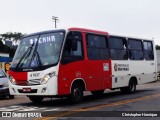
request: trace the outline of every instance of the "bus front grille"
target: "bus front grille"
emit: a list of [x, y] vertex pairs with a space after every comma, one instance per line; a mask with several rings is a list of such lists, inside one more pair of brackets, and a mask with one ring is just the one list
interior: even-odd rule
[[41, 81], [40, 79], [34, 79], [32, 80], [28, 80], [28, 85], [40, 85]]

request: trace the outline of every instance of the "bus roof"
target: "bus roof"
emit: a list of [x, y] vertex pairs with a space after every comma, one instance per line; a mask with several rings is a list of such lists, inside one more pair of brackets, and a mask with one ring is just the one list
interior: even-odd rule
[[49, 32], [62, 31], [72, 31], [70, 30], [74, 31], [87, 32], [91, 33], [104, 34], [108, 35], [108, 32], [106, 32], [97, 30], [82, 28], [75, 27], [71, 27], [69, 28], [62, 28], [60, 29], [56, 28], [52, 30], [49, 30], [37, 32], [29, 34], [28, 34], [23, 37], [22, 38], [35, 35], [49, 33]]
[[87, 32], [92, 33], [103, 34], [107, 34], [108, 36], [108, 32], [96, 30], [83, 28], [73, 27], [69, 28], [68, 30], [76, 31]]
[[129, 36], [123, 35], [119, 35], [111, 33], [110, 33], [103, 31], [91, 29], [82, 28], [78, 27], [71, 27], [67, 28], [62, 28], [60, 29], [56, 28], [52, 30], [43, 31], [29, 34], [24, 36], [25, 37], [31, 36], [39, 34], [44, 34], [49, 32], [62, 31], [75, 31], [86, 32], [91, 33], [102, 34], [105, 35], [103, 34], [111, 36], [123, 37], [135, 39], [147, 40], [154, 41], [153, 39], [149, 39], [136, 37]]
[[49, 30], [37, 32], [25, 35], [24, 37], [33, 36], [34, 35], [43, 34], [51, 32], [61, 31], [65, 31], [65, 29], [52, 29], [54, 30]]
[[123, 35], [119, 35], [111, 33], [111, 34], [108, 35], [110, 36], [121, 37], [133, 39], [138, 39], [145, 40], [154, 41], [154, 39], [143, 38], [139, 37], [129, 36]]

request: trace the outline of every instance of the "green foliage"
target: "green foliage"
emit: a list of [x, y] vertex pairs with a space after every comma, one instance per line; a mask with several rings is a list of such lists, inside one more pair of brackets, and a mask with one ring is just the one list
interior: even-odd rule
[[19, 32], [15, 33], [17, 32], [11, 33], [13, 32], [9, 32], [7, 33], [1, 34], [2, 38], [2, 40], [5, 40], [3, 41], [10, 39], [8, 40], [15, 41], [19, 41], [21, 38], [22, 37], [26, 34], [23, 34]]
[[5, 53], [9, 53], [9, 52], [11, 48], [7, 46], [4, 45], [2, 41], [0, 41], [0, 52]]
[[10, 57], [13, 57], [16, 50], [16, 49], [8, 47], [9, 46], [4, 45], [2, 41], [10, 40], [10, 41], [14, 42], [18, 42], [21, 38], [22, 37], [26, 34], [19, 33], [21, 32], [17, 32], [11, 33], [13, 32], [7, 32], [9, 33], [0, 34], [1, 38], [0, 39], [0, 52], [3, 53], [9, 53]]
[[0, 41], [0, 52], [3, 53], [9, 53], [9, 55], [12, 59], [15, 53], [16, 49], [11, 48], [5, 45], [4, 45], [2, 41]]

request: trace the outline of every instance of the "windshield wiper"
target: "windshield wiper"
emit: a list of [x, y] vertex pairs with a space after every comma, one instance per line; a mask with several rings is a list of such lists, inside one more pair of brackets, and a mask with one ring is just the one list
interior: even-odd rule
[[[36, 61], [36, 62], [39, 67], [43, 66], [42, 65], [41, 58], [40, 60], [39, 52], [37, 51], [35, 51], [32, 57], [31, 61], [30, 66], [32, 65], [32, 60], [33, 62], [35, 57]], [[33, 63], [33, 65], [34, 65], [34, 64]]]
[[27, 58], [29, 56], [34, 45], [34, 43], [29, 47], [28, 48], [19, 61], [16, 66], [16, 69], [20, 67], [18, 66], [22, 66], [23, 65], [22, 60], [23, 62], [24, 58]]
[[42, 64], [38, 51], [37, 51], [39, 39], [41, 37], [39, 36], [35, 45], [35, 48], [33, 52], [33, 55], [30, 62], [29, 66], [31, 66], [32, 62], [33, 61], [35, 56], [37, 56], [38, 60], [36, 58], [36, 64], [37, 62], [38, 66], [42, 66]]

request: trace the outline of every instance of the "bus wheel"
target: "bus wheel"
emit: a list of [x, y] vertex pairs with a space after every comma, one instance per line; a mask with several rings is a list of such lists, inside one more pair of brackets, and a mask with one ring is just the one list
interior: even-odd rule
[[127, 93], [132, 94], [136, 92], [136, 80], [135, 79], [131, 79], [128, 86], [126, 87], [124, 87], [120, 88], [121, 92], [123, 93]]
[[98, 90], [96, 91], [91, 91], [91, 93], [95, 96], [102, 96], [104, 92], [104, 90]]
[[128, 93], [128, 89], [127, 88], [129, 87], [121, 87], [120, 89], [121, 93], [125, 93], [123, 94]]
[[14, 95], [9, 95], [9, 97], [10, 99], [14, 99]]
[[132, 79], [131, 79], [129, 83], [128, 90], [129, 93], [135, 93], [136, 91], [136, 80]]
[[72, 103], [80, 103], [78, 102], [82, 101], [83, 95], [83, 91], [82, 86], [81, 86], [77, 84], [73, 84], [71, 91], [71, 93], [69, 97]]
[[42, 101], [44, 98], [45, 97], [37, 96], [28, 96], [30, 100], [34, 103], [38, 103], [42, 102]]

